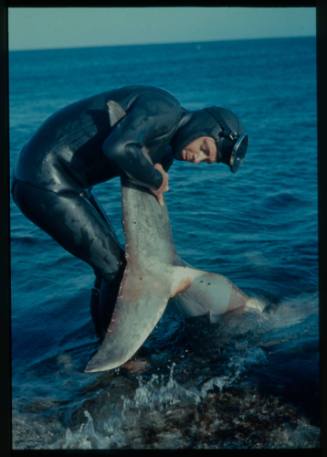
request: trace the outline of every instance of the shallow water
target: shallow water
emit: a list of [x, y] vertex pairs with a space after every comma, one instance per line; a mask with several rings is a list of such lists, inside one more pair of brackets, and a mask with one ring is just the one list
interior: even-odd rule
[[[18, 449], [97, 448], [243, 448], [314, 447], [319, 445], [319, 382], [317, 244], [316, 116], [315, 51], [313, 38], [148, 46], [17, 52], [10, 54], [10, 135], [12, 167], [20, 149], [43, 120], [55, 110], [82, 97], [126, 84], [150, 84], [170, 90], [185, 107], [192, 109], [213, 104], [229, 107], [240, 115], [249, 132], [250, 146], [245, 165], [237, 175], [230, 174], [227, 168], [177, 163], [170, 170], [170, 190], [166, 198], [178, 253], [188, 262], [196, 267], [226, 275], [243, 290], [268, 305], [264, 313], [228, 314], [211, 326], [204, 317], [184, 321], [171, 304], [138, 355], [149, 363], [141, 374], [120, 369], [105, 373], [87, 374], [82, 371], [97, 346], [89, 311], [89, 299], [93, 278], [90, 268], [66, 252], [44, 233], [25, 218], [13, 203], [11, 209], [12, 257], [13, 443]], [[96, 186], [94, 193], [110, 216], [119, 237], [123, 242], [119, 184], [118, 180]]]

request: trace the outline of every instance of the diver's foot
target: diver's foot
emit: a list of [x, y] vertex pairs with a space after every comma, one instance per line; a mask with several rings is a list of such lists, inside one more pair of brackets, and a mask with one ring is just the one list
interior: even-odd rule
[[124, 365], [123, 363], [122, 368], [126, 369], [128, 372], [133, 373], [142, 373], [147, 370], [150, 366], [150, 362], [145, 359], [138, 358], [127, 361]]
[[244, 311], [248, 311], [247, 310], [256, 312], [261, 313], [264, 311], [265, 307], [265, 303], [257, 299], [252, 298], [247, 300], [244, 307]]

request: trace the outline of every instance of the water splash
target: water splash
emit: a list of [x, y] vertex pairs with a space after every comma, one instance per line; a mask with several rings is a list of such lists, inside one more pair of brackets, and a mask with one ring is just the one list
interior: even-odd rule
[[[63, 438], [57, 441], [51, 448], [76, 449], [112, 449], [125, 448], [142, 449], [211, 448], [244, 448], [249, 447], [258, 448], [295, 447], [299, 446], [314, 447], [319, 443], [319, 429], [303, 419], [298, 419], [295, 409], [280, 402], [277, 398], [263, 397], [253, 389], [246, 392], [239, 390], [236, 386], [245, 364], [236, 358], [230, 362], [230, 374], [209, 379], [198, 388], [188, 388], [180, 384], [174, 377], [175, 365], [171, 367], [168, 379], [153, 374], [147, 382], [140, 377], [138, 387], [130, 398], [122, 397], [122, 409], [114, 409], [109, 403], [105, 420], [97, 418], [97, 410], [84, 411], [85, 422], [74, 430], [67, 429]], [[248, 363], [257, 362], [262, 356], [259, 350], [248, 358]]]
[[[306, 339], [306, 319], [317, 312], [316, 297], [310, 295], [282, 301], [277, 307], [261, 313], [250, 310], [243, 314], [226, 315], [218, 324], [205, 326], [196, 321], [185, 327], [186, 341], [181, 341], [172, 365], [161, 370], [161, 374], [154, 373], [155, 367], [143, 375], [130, 375], [120, 371], [99, 377], [93, 388], [85, 389], [76, 403], [67, 406], [71, 418], [52, 430], [48, 424], [35, 414], [26, 421], [15, 424], [16, 448], [21, 448], [20, 436], [29, 435], [28, 441], [30, 448], [71, 449], [161, 449], [194, 448], [208, 449], [239, 448], [314, 447], [319, 445], [319, 428], [315, 425], [292, 404], [271, 392], [259, 393], [255, 376], [261, 377], [266, 368], [268, 374], [277, 367], [270, 365], [274, 347], [284, 341]], [[163, 353], [166, 361], [171, 357], [170, 349]], [[252, 369], [257, 369], [249, 383], [248, 376]], [[71, 360], [63, 357], [64, 365]], [[32, 433], [31, 429], [45, 432]], [[312, 330], [312, 322], [307, 327]]]

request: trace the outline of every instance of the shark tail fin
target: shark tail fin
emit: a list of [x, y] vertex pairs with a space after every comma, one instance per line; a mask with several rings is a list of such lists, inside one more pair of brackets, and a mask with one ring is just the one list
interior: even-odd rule
[[160, 319], [168, 303], [169, 299], [189, 287], [193, 280], [199, 273], [195, 270], [185, 267], [166, 266], [146, 271], [127, 266], [123, 278], [112, 318], [102, 343], [95, 355], [91, 358], [86, 367], [85, 372], [103, 371], [119, 367], [132, 357], [150, 334]]

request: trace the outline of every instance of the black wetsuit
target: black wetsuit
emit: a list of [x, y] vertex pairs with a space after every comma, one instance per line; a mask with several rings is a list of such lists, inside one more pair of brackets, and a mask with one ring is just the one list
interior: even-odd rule
[[[162, 175], [152, 165], [160, 162], [167, 171], [174, 158], [171, 141], [179, 127], [187, 121], [189, 114], [171, 94], [158, 88], [142, 86], [130, 86], [96, 95], [69, 105], [48, 118], [21, 151], [16, 167], [12, 187], [13, 199], [27, 217], [50, 235], [69, 252], [88, 263], [94, 270], [97, 277], [118, 286], [124, 264], [124, 253], [105, 214], [91, 192], [92, 186], [118, 176], [124, 176], [133, 181], [146, 187], [159, 188], [162, 182]], [[127, 114], [113, 126], [110, 121], [107, 102], [116, 101]]]

